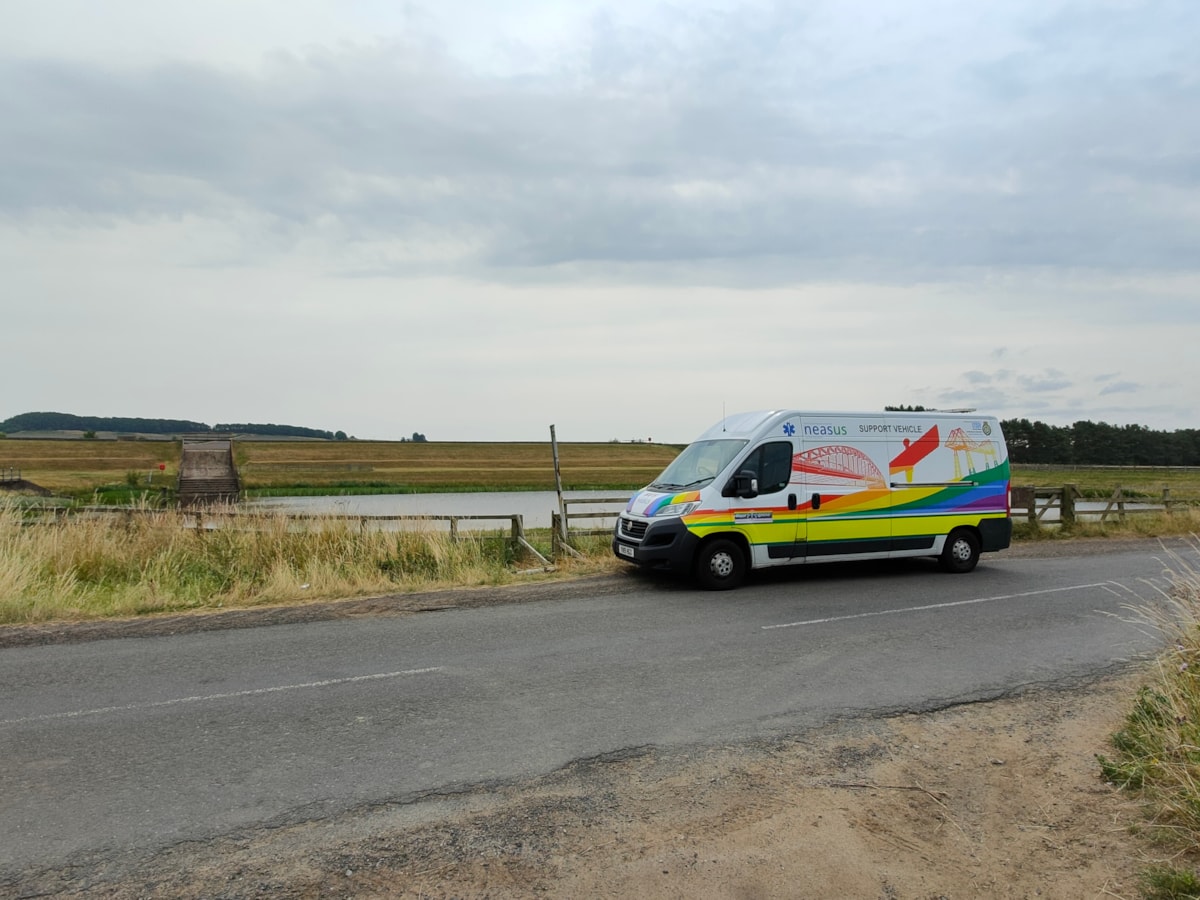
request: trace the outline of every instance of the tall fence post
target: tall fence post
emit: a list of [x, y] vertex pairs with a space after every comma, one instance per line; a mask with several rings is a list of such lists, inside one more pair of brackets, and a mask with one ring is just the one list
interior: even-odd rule
[[1172, 502], [1170, 492], [1170, 487], [1168, 484], [1164, 484], [1163, 489], [1163, 501], [1164, 511], [1169, 515], [1173, 514]]
[[559, 456], [555, 425], [551, 424], [550, 428], [555, 486], [559, 511], [560, 531], [559, 536], [563, 544], [568, 544], [566, 507], [563, 492], [560, 470]]

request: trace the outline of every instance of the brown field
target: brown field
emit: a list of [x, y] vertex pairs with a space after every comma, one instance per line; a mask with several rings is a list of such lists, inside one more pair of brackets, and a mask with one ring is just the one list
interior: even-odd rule
[[[554, 487], [552, 454], [549, 442], [348, 442], [247, 440], [235, 443], [236, 460], [245, 489], [252, 490], [296, 488], [316, 492], [355, 488], [406, 491], [459, 490], [548, 490]], [[59, 493], [83, 495], [102, 486], [124, 484], [132, 472], [142, 485], [152, 473], [154, 487], [173, 487], [177, 475], [180, 445], [172, 441], [57, 440], [8, 438], [0, 440], [0, 476], [10, 469], [19, 470], [24, 479]], [[565, 488], [634, 489], [651, 481], [682, 448], [673, 444], [607, 443], [560, 443], [560, 467]], [[1013, 465], [1013, 484], [1056, 487], [1075, 482], [1086, 494], [1109, 494], [1118, 483], [1127, 491], [1159, 496], [1167, 485], [1175, 498], [1200, 497], [1200, 470], [1120, 467], [1032, 467]]]
[[[298, 488], [314, 490], [368, 487], [420, 491], [445, 489], [460, 490], [554, 489], [553, 457], [549, 443], [515, 443], [248, 441], [235, 443], [235, 457], [245, 489]], [[81, 493], [106, 485], [123, 483], [131, 471], [144, 479], [152, 472], [155, 486], [172, 486], [177, 478], [180, 449], [178, 442], [73, 440], [32, 440], [0, 439], [0, 474], [10, 468], [19, 470], [24, 479], [59, 493]], [[633, 489], [651, 481], [682, 448], [671, 445], [630, 443], [560, 443], [560, 468], [565, 488]]]

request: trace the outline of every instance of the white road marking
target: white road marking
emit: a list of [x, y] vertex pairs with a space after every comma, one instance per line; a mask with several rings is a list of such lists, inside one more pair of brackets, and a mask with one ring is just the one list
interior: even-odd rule
[[239, 691], [186, 697], [167, 700], [97, 708], [3, 720], [0, 720], [0, 726], [64, 719], [146, 709], [243, 697], [259, 696], [279, 692], [318, 688], [438, 672], [445, 668], [441, 666], [373, 674]]
[[872, 617], [941, 609], [1063, 592], [1088, 589], [1103, 588], [1115, 594], [1119, 593], [1113, 586], [1125, 590], [1119, 582], [1108, 582], [1086, 584], [967, 600], [900, 608], [781, 624], [761, 626], [763, 630], [768, 630], [799, 627]]

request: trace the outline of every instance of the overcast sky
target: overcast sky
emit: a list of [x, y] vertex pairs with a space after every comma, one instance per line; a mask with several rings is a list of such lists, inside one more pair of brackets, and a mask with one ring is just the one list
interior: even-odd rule
[[860, 1], [434, 0], [0, 0], [0, 420], [27, 411], [304, 425], [373, 439], [546, 440], [552, 422], [561, 441], [647, 438], [685, 442], [728, 411], [765, 408], [872, 409], [905, 402], [1065, 424], [1082, 419], [1169, 429], [1200, 427], [1200, 6], [1193, 0]]

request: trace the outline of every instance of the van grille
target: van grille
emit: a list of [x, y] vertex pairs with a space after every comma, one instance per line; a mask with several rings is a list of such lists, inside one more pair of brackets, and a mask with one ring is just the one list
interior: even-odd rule
[[620, 533], [622, 537], [640, 541], [644, 538], [647, 528], [647, 523], [622, 517], [620, 520]]

